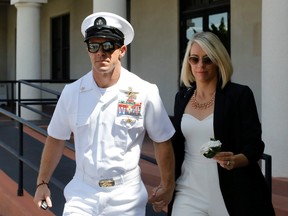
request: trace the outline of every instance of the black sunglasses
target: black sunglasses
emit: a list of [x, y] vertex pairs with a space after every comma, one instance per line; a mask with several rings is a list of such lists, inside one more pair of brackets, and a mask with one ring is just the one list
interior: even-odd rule
[[102, 43], [92, 42], [88, 42], [87, 44], [88, 50], [90, 53], [94, 53], [98, 52], [101, 46], [102, 46], [103, 51], [107, 52], [111, 52], [115, 50], [116, 48], [116, 46], [121, 47], [120, 43], [118, 43], [114, 41], [106, 41]]
[[[197, 56], [189, 56], [189, 59], [188, 60], [191, 65], [195, 65], [199, 63], [198, 62], [200, 61], [200, 58]], [[213, 63], [211, 59], [207, 56], [203, 56], [205, 57], [202, 57], [202, 64], [205, 65], [209, 65]]]

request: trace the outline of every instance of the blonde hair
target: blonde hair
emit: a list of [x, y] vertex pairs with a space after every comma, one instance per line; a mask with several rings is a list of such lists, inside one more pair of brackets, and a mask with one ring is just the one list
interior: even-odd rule
[[180, 78], [180, 85], [184, 84], [187, 87], [191, 87], [191, 83], [195, 81], [195, 78], [192, 73], [190, 65], [188, 61], [190, 53], [191, 46], [196, 43], [200, 46], [211, 60], [217, 65], [219, 73], [218, 75], [222, 80], [222, 84], [221, 88], [224, 88], [228, 81], [230, 81], [233, 73], [233, 69], [230, 57], [226, 49], [223, 44], [220, 40], [214, 33], [210, 32], [201, 32], [195, 34], [192, 39], [190, 39], [188, 43], [183, 61]]

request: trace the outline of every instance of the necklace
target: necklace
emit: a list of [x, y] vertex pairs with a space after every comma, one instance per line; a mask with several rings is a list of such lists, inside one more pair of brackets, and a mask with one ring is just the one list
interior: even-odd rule
[[196, 98], [197, 92], [196, 88], [194, 92], [194, 93], [191, 98], [190, 101], [192, 105], [192, 107], [194, 107], [196, 109], [201, 110], [210, 108], [214, 103], [215, 97], [215, 91], [212, 95], [211, 99], [207, 102], [203, 103], [199, 103]]

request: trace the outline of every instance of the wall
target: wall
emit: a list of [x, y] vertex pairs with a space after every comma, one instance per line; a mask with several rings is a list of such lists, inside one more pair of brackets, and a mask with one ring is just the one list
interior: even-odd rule
[[[145, 79], [158, 85], [161, 97], [167, 110], [168, 114], [173, 115], [173, 110], [174, 96], [177, 91], [179, 70], [178, 69], [178, 31], [178, 1], [172, 0], [160, 0], [158, 1], [146, 0], [144, 1], [131, 1], [131, 22], [135, 30], [135, 38], [131, 46], [130, 55], [131, 53], [131, 71]], [[83, 0], [80, 2], [76, 0], [49, 0], [47, 4], [42, 4], [41, 9], [41, 79], [49, 79], [51, 72], [51, 37], [50, 30], [51, 18], [70, 12], [71, 23], [70, 24], [71, 35], [70, 42], [70, 71], [71, 79], [76, 79], [83, 75], [91, 69], [91, 64], [87, 55], [83, 41], [83, 37], [80, 31], [80, 27], [82, 22], [85, 17], [93, 12], [93, 1], [89, 0]], [[8, 78], [15, 79], [15, 50], [16, 8], [13, 6], [9, 6], [8, 13], [8, 24], [9, 26], [7, 36], [8, 40], [7, 67], [9, 72], [7, 74]]]
[[234, 68], [234, 74], [232, 78], [235, 81], [247, 85], [251, 88], [254, 93], [259, 114], [259, 117], [261, 117], [261, 9], [261, 0], [232, 0], [231, 3], [231, 56]]
[[262, 106], [263, 111], [262, 115], [263, 123], [263, 138], [267, 143], [266, 149], [272, 156], [273, 176], [278, 177], [284, 177], [288, 178], [288, 168], [287, 170], [288, 159], [287, 155], [288, 151], [287, 139], [288, 119], [288, 112], [287, 114], [288, 106], [287, 96], [288, 88], [287, 82], [288, 78], [287, 68], [288, 46], [288, 36], [287, 15], [288, 1], [284, 0], [271, 1], [269, 0], [263, 0], [262, 5], [262, 68]]
[[7, 49], [7, 33], [6, 35], [7, 29], [7, 6], [1, 6], [0, 4], [0, 21], [1, 19], [0, 26], [0, 80], [4, 80], [6, 79], [7, 63], [7, 55], [6, 57]]
[[178, 5], [176, 0], [160, 0], [156, 1], [152, 0], [146, 0], [144, 1], [131, 1], [131, 22], [135, 31], [135, 38], [131, 46], [131, 71], [150, 82], [154, 83], [158, 85], [161, 97], [169, 115], [173, 115], [173, 111], [174, 97], [177, 90], [178, 74], [179, 74], [178, 65], [178, 53], [179, 48], [178, 39]]
[[41, 22], [41, 34], [43, 39], [41, 43], [42, 53], [42, 79], [49, 79], [51, 72], [51, 37], [50, 30], [51, 18], [59, 16], [68, 13], [70, 14], [70, 79], [76, 79], [83, 75], [91, 70], [91, 64], [89, 58], [87, 54], [85, 45], [83, 41], [83, 37], [80, 30], [83, 19], [88, 15], [92, 13], [93, 7], [93, 2], [90, 0], [83, 0], [80, 2], [76, 0], [49, 0], [48, 4], [44, 4], [42, 7], [41, 14], [42, 19]]

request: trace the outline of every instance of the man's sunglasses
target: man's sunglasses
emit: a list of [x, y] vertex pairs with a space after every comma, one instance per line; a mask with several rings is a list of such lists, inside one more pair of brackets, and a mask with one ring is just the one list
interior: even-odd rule
[[[195, 65], [199, 63], [198, 62], [200, 61], [200, 58], [197, 56], [189, 56], [189, 59], [188, 60], [191, 65]], [[205, 57], [202, 57], [202, 64], [205, 65], [209, 65], [213, 63], [211, 59], [207, 56], [203, 56]]]
[[107, 41], [102, 43], [92, 42], [88, 42], [87, 44], [88, 50], [90, 53], [94, 53], [98, 52], [101, 46], [102, 46], [103, 51], [106, 52], [111, 52], [115, 50], [116, 48], [116, 46], [121, 47], [121, 44], [113, 41]]

